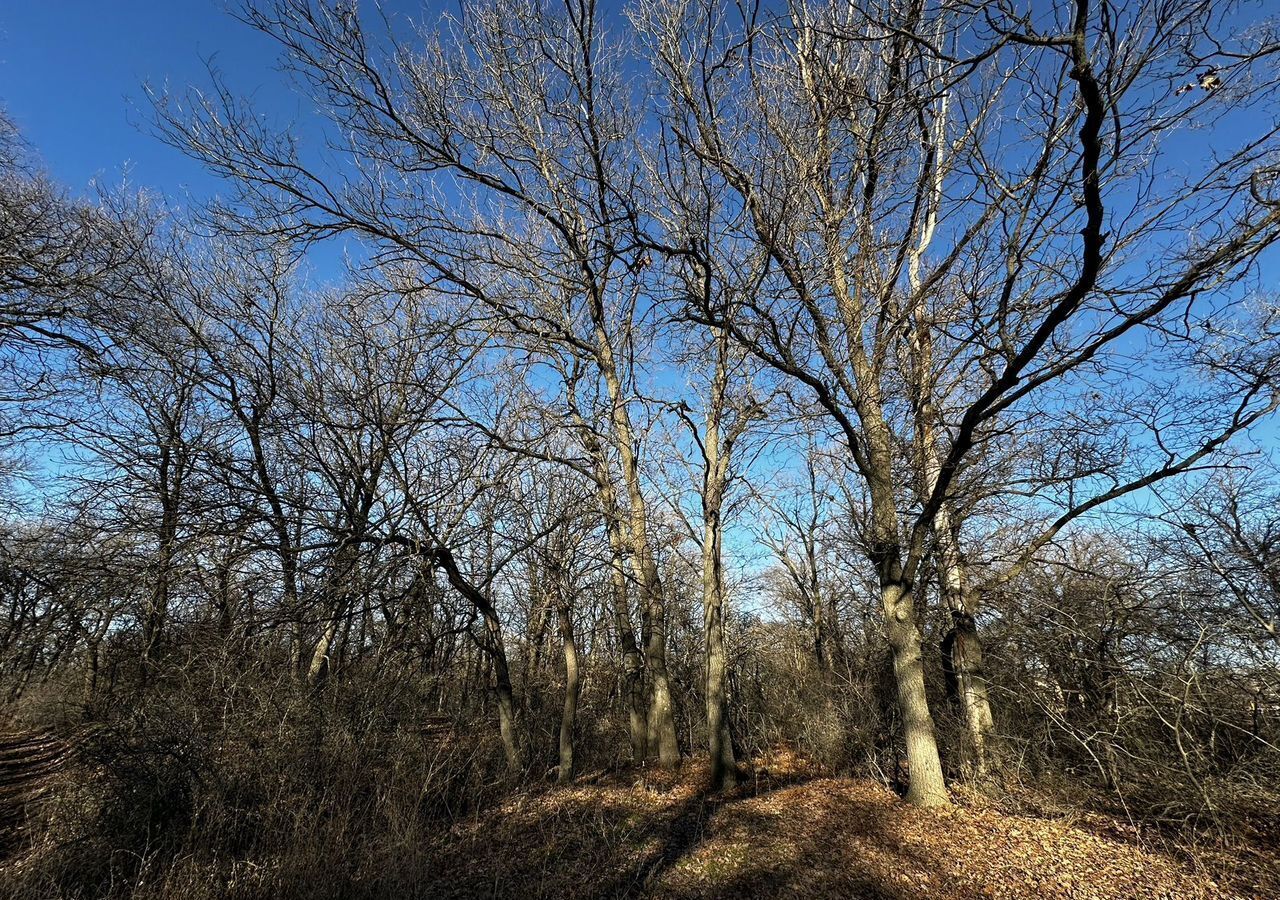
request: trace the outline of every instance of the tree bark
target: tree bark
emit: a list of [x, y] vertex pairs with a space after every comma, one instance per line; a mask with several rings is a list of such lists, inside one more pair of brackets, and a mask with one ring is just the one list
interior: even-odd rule
[[606, 521], [612, 556], [610, 572], [615, 625], [622, 654], [624, 691], [628, 710], [630, 744], [633, 764], [641, 765], [647, 754], [647, 718], [645, 703], [643, 661], [631, 621], [627, 588], [625, 551], [617, 523]]
[[714, 790], [729, 790], [737, 784], [737, 771], [728, 719], [727, 686], [727, 656], [725, 647], [723, 545], [723, 506], [730, 473], [729, 462], [735, 438], [741, 431], [746, 415], [726, 434], [722, 429], [728, 389], [728, 355], [727, 336], [722, 329], [715, 329], [715, 363], [702, 441], [704, 468], [702, 496], [703, 519], [702, 566], [705, 656], [705, 698], [712, 786]]
[[925, 807], [944, 806], [950, 803], [942, 770], [925, 687], [920, 633], [913, 608], [913, 595], [900, 583], [881, 584], [881, 597], [891, 650], [909, 769], [908, 803]]
[[574, 735], [580, 687], [579, 658], [573, 622], [571, 605], [562, 590], [558, 605], [560, 632], [564, 656], [566, 677], [565, 692], [559, 735], [559, 757], [558, 782], [562, 784], [571, 783], [575, 775], [574, 760]]
[[[975, 621], [979, 596], [970, 589], [949, 502], [939, 504], [933, 527], [939, 548], [938, 555], [942, 597], [948, 608], [952, 625], [942, 644], [943, 663], [954, 682], [955, 696], [961, 707], [972, 772], [977, 777], [984, 777], [989, 769], [994, 726], [983, 662], [983, 652]], [[931, 494], [937, 482], [939, 459], [936, 436], [932, 423], [932, 402], [923, 403], [923, 412], [919, 432], [924, 460], [926, 495]]]
[[650, 547], [647, 508], [636, 450], [636, 438], [614, 357], [613, 347], [604, 325], [603, 304], [599, 297], [592, 297], [592, 308], [595, 325], [597, 360], [609, 394], [611, 409], [611, 436], [619, 457], [628, 503], [625, 521], [632, 565], [639, 588], [641, 603], [648, 628], [645, 645], [645, 664], [649, 680], [650, 700], [648, 720], [651, 752], [656, 748], [660, 764], [664, 767], [675, 767], [680, 759], [666, 657], [667, 633], [665, 601], [661, 579]]
[[[613, 475], [603, 446], [596, 432], [589, 427], [571, 400], [571, 406], [584, 444], [593, 462], [593, 474], [610, 549], [610, 573], [613, 611], [616, 631], [622, 656], [624, 691], [628, 708], [630, 746], [633, 764], [641, 766], [646, 758], [649, 745], [648, 714], [645, 701], [644, 662], [632, 623], [628, 599], [627, 576], [628, 540]], [[642, 616], [647, 624], [647, 612], [642, 607]]]
[[948, 604], [952, 617], [952, 627], [943, 642], [944, 663], [954, 679], [956, 699], [961, 703], [974, 774], [980, 778], [989, 772], [990, 755], [989, 738], [994, 726], [983, 668], [983, 654], [979, 636], [972, 616], [962, 604], [958, 606], [949, 599]]
[[718, 509], [713, 516], [708, 516], [704, 529], [703, 568], [704, 633], [706, 644], [706, 682], [705, 695], [712, 787], [717, 790], [733, 788], [737, 782], [737, 768], [728, 721], [727, 686], [727, 656], [725, 643], [723, 574], [722, 570], [720, 517]]
[[316, 687], [323, 683], [327, 676], [329, 669], [329, 656], [332, 645], [337, 633], [338, 625], [342, 611], [338, 611], [326, 624], [313, 650], [310, 662], [307, 669], [306, 680], [309, 686]]
[[513, 689], [499, 621], [491, 610], [485, 610], [483, 614], [486, 632], [485, 648], [493, 662], [500, 735], [509, 772], [515, 773], [521, 770], [523, 765], [516, 728], [516, 709]]
[[500, 620], [487, 595], [462, 574], [451, 551], [446, 547], [436, 546], [428, 554], [433, 564], [443, 571], [451, 586], [466, 598], [481, 614], [485, 627], [485, 636], [480, 645], [493, 664], [499, 721], [499, 730], [509, 771], [514, 775], [523, 769], [523, 760], [516, 725], [516, 708], [509, 667], [503, 640]]
[[871, 553], [878, 571], [882, 607], [888, 641], [890, 645], [909, 770], [908, 801], [915, 805], [927, 807], [950, 805], [938, 751], [933, 719], [929, 706], [925, 684], [922, 651], [922, 638], [915, 611], [912, 584], [904, 577], [896, 500], [893, 488], [893, 458], [888, 429], [883, 425], [877, 397], [866, 400], [873, 406], [876, 418], [863, 416], [867, 424], [869, 483], [872, 537]]

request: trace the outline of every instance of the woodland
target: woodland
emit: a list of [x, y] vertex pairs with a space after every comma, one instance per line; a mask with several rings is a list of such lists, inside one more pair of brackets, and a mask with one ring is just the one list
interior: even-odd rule
[[307, 126], [269, 116], [212, 64], [205, 82], [148, 89], [144, 128], [218, 178], [218, 196], [198, 202], [156, 190], [59, 184], [13, 117], [0, 112], [0, 891], [15, 898], [499, 897], [1264, 897], [1280, 895], [1280, 303], [1273, 285], [1280, 237], [1280, 23], [1265, 3], [1194, 0], [629, 0], [464, 0], [407, 14], [343, 0], [246, 0], [226, 13], [271, 41]]

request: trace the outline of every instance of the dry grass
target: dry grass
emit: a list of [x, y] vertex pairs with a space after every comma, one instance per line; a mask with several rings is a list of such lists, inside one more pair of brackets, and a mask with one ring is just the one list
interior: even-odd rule
[[[198, 833], [177, 853], [153, 859], [134, 870], [130, 884], [115, 884], [114, 896], [197, 900], [281, 897], [358, 898], [575, 898], [636, 897], [713, 900], [753, 897], [874, 898], [1197, 898], [1273, 896], [1276, 882], [1264, 883], [1254, 867], [1219, 871], [1219, 881], [1175, 854], [1140, 846], [1137, 833], [1094, 814], [1054, 818], [1010, 814], [975, 793], [950, 810], [924, 811], [907, 806], [892, 791], [872, 781], [827, 776], [794, 755], [778, 752], [758, 760], [740, 788], [725, 796], [705, 793], [706, 765], [694, 760], [675, 773], [647, 770], [594, 774], [567, 788], [522, 788], [450, 825], [381, 820], [362, 830], [338, 809], [320, 817], [300, 815], [297, 825], [256, 840], [248, 857], [201, 847]], [[19, 897], [52, 896], [22, 873], [48, 868], [53, 860], [29, 858], [0, 867], [0, 887]]]

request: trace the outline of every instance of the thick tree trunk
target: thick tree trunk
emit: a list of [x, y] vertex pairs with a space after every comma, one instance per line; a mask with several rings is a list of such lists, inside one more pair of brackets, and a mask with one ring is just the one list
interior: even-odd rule
[[[646, 590], [649, 613], [649, 632], [646, 647], [646, 665], [650, 678], [651, 700], [648, 718], [652, 743], [650, 750], [656, 746], [659, 762], [664, 767], [675, 767], [679, 762], [680, 756], [674, 720], [674, 712], [666, 660], [667, 631], [665, 617], [665, 607], [661, 599], [660, 588], [651, 587]], [[651, 572], [651, 585], [658, 585], [656, 567], [650, 559], [646, 565]]]
[[951, 614], [951, 629], [942, 643], [943, 662], [954, 684], [955, 697], [964, 715], [965, 735], [969, 745], [970, 764], [976, 777], [986, 776], [993, 761], [998, 762], [998, 753], [995, 743], [995, 723], [987, 693], [987, 676], [983, 666], [982, 642], [979, 638], [972, 611], [962, 592], [944, 588], [947, 606]]
[[642, 765], [647, 752], [647, 716], [645, 705], [643, 662], [632, 624], [627, 594], [624, 552], [616, 524], [608, 527], [613, 558], [611, 562], [611, 576], [615, 625], [622, 653], [623, 673], [623, 687], [627, 702], [632, 763]]
[[732, 789], [737, 783], [737, 771], [728, 719], [727, 684], [727, 653], [725, 648], [723, 546], [723, 503], [730, 472], [729, 463], [735, 433], [722, 434], [722, 420], [725, 410], [728, 379], [727, 364], [727, 337], [722, 330], [716, 330], [716, 363], [706, 415], [702, 445], [705, 466], [702, 493], [703, 523], [702, 568], [705, 656], [705, 697], [712, 790]]
[[498, 710], [500, 735], [508, 768], [513, 773], [519, 772], [523, 766], [516, 726], [516, 707], [508, 663], [502, 638], [500, 624], [495, 616], [485, 612], [484, 617], [486, 632], [485, 648], [494, 666], [495, 688]]
[[987, 685], [983, 670], [983, 658], [981, 644], [972, 615], [962, 605], [958, 607], [949, 602], [953, 624], [943, 643], [944, 663], [954, 680], [956, 700], [961, 704], [974, 774], [981, 777], [988, 773], [990, 759], [990, 738], [994, 725], [987, 693]]
[[628, 708], [629, 732], [632, 762], [637, 766], [643, 764], [648, 750], [648, 717], [646, 707], [643, 660], [631, 619], [627, 582], [628, 543], [613, 477], [602, 444], [594, 433], [578, 415], [577, 420], [586, 446], [594, 462], [596, 487], [611, 552], [610, 570], [613, 616], [622, 657], [623, 689]]
[[[942, 503], [933, 526], [941, 550], [938, 555], [943, 598], [951, 615], [952, 627], [943, 642], [944, 663], [954, 680], [956, 697], [961, 706], [972, 772], [978, 777], [984, 777], [988, 771], [994, 743], [994, 722], [990, 705], [981, 644], [974, 617], [978, 606], [978, 597], [967, 585], [967, 575], [947, 503]], [[931, 492], [937, 476], [936, 457], [927, 464], [928, 485]], [[932, 430], [928, 428], [929, 452], [934, 453]]]
[[909, 772], [908, 802], [920, 806], [944, 806], [950, 803], [942, 770], [925, 685], [920, 633], [914, 612], [912, 594], [901, 584], [890, 583], [881, 585], [881, 595], [898, 694], [898, 705], [902, 718]]
[[866, 415], [869, 471], [868, 483], [871, 501], [872, 558], [877, 568], [886, 633], [891, 650], [909, 769], [908, 801], [917, 806], [946, 806], [950, 803], [939, 755], [933, 721], [926, 692], [922, 652], [922, 638], [915, 611], [912, 587], [904, 572], [896, 495], [894, 489], [894, 461], [891, 432], [884, 425], [878, 405], [874, 416]]
[[329, 671], [330, 652], [338, 630], [341, 611], [327, 622], [313, 650], [307, 670], [306, 681], [312, 688], [324, 683]]
[[646, 618], [645, 666], [649, 679], [650, 703], [648, 720], [651, 752], [656, 748], [660, 764], [665, 767], [675, 767], [680, 757], [666, 657], [667, 634], [665, 601], [662, 584], [649, 542], [647, 509], [639, 463], [635, 452], [636, 439], [609, 338], [604, 325], [599, 303], [595, 303], [598, 362], [610, 396], [613, 445], [618, 453], [629, 506], [625, 523], [633, 570], [639, 586], [641, 606]]
[[812, 638], [815, 660], [819, 671], [830, 672], [831, 664], [823, 604], [817, 584], [816, 574], [811, 585], [808, 602], [810, 609], [812, 621]]

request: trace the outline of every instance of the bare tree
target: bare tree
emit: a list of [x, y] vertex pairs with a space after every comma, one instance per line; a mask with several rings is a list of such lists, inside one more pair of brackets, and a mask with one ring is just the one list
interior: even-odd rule
[[1275, 514], [1274, 483], [1255, 470], [1247, 476], [1222, 474], [1203, 485], [1167, 516], [1182, 533], [1173, 535], [1172, 543], [1187, 564], [1202, 571], [1225, 590], [1230, 600], [1225, 606], [1237, 616], [1243, 613], [1272, 641], [1280, 645], [1280, 523]]
[[[975, 465], [1000, 452], [999, 438], [1015, 420], [1029, 422], [1049, 404], [1087, 404], [1094, 375], [1120, 369], [1125, 342], [1161, 335], [1184, 348], [1201, 326], [1208, 296], [1228, 300], [1258, 254], [1276, 240], [1279, 213], [1268, 192], [1275, 131], [1263, 122], [1233, 148], [1217, 147], [1187, 179], [1173, 181], [1143, 162], [1164, 152], [1165, 133], [1226, 112], [1213, 106], [1225, 96], [1205, 93], [1189, 103], [1165, 89], [1177, 71], [1224, 46], [1210, 36], [1219, 23], [1206, 3], [1138, 4], [1119, 12], [1088, 2], [1024, 17], [962, 4], [792, 5], [777, 15], [679, 0], [646, 4], [637, 16], [670, 103], [665, 125], [737, 198], [746, 216], [740, 235], [768, 254], [774, 276], [745, 314], [726, 324], [739, 342], [803, 387], [838, 427], [869, 498], [866, 548], [879, 574], [887, 634], [894, 653], [915, 803], [941, 804], [947, 799], [924, 684], [913, 594], [935, 542], [941, 549], [952, 608], [967, 635], [960, 655], [973, 736], [988, 728], [976, 647], [967, 624], [976, 600], [964, 598], [948, 507]], [[1233, 378], [1225, 415], [1188, 421], [1136, 414], [1130, 426], [1146, 433], [1152, 461], [1095, 488], [1087, 466], [1072, 474], [1063, 507], [1027, 544], [1027, 559], [1069, 522], [1102, 504], [1191, 467], [1274, 407], [1269, 375]], [[1233, 113], [1270, 97], [1274, 82], [1246, 38], [1231, 54]], [[1184, 246], [1168, 239], [1170, 230], [1195, 221], [1197, 238]], [[902, 448], [915, 446], [915, 477], [899, 477]]]
[[[678, 754], [666, 657], [666, 623], [662, 584], [655, 564], [631, 393], [635, 329], [647, 253], [634, 238], [640, 200], [634, 145], [637, 117], [631, 110], [617, 51], [602, 39], [593, 1], [569, 2], [559, 11], [520, 1], [471, 8], [447, 40], [424, 32], [421, 52], [408, 52], [388, 31], [371, 36], [354, 13], [300, 0], [248, 6], [243, 17], [283, 45], [287, 64], [310, 86], [351, 141], [350, 157], [397, 175], [371, 180], [322, 175], [303, 164], [287, 136], [265, 132], [226, 88], [193, 95], [190, 110], [171, 102], [159, 106], [161, 130], [177, 145], [237, 181], [254, 213], [239, 220], [242, 227], [313, 239], [340, 231], [357, 232], [374, 242], [384, 262], [486, 310], [497, 328], [579, 356], [604, 390], [608, 445], [617, 458], [619, 493], [626, 498], [619, 520], [646, 624], [645, 670], [650, 694], [649, 725], [662, 763], [675, 764]], [[457, 228], [457, 210], [469, 210], [466, 229]]]

